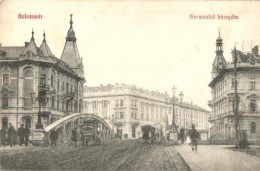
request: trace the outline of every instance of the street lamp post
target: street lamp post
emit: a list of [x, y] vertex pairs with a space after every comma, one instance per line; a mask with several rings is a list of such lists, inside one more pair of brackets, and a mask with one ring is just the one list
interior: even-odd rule
[[46, 140], [43, 128], [43, 123], [42, 125], [41, 118], [42, 116], [46, 116], [48, 118], [49, 113], [41, 110], [48, 102], [50, 97], [50, 90], [49, 86], [43, 85], [40, 84], [38, 87], [38, 97], [35, 97], [35, 93], [31, 93], [31, 98], [33, 103], [36, 103], [34, 102], [38, 101], [38, 109], [37, 124], [35, 125], [35, 129], [33, 132], [33, 139], [32, 144], [35, 145], [46, 145]]
[[36, 129], [43, 129], [43, 125], [41, 121], [41, 116], [42, 118], [43, 112], [42, 113], [41, 108], [45, 106], [48, 103], [50, 94], [49, 89], [49, 87], [44, 85], [39, 85], [38, 88], [38, 97], [35, 97], [35, 93], [31, 93], [31, 98], [33, 103], [36, 103], [34, 102], [38, 101], [38, 115], [37, 124], [35, 126]]
[[170, 100], [172, 101], [172, 120], [171, 129], [168, 130], [170, 139], [174, 144], [177, 144], [178, 140], [178, 132], [175, 120], [175, 98], [174, 96], [176, 91], [176, 87], [173, 85], [172, 89], [172, 93], [173, 93], [172, 99], [169, 99], [168, 96], [167, 92], [165, 92], [165, 94], [166, 104], [170, 104]]

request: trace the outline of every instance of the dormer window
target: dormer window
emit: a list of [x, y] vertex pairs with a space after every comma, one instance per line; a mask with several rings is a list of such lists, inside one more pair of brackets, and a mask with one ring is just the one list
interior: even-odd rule
[[27, 51], [26, 54], [27, 59], [28, 58], [32, 57], [32, 52], [31, 51]]
[[253, 59], [250, 60], [250, 65], [255, 65], [255, 60]]

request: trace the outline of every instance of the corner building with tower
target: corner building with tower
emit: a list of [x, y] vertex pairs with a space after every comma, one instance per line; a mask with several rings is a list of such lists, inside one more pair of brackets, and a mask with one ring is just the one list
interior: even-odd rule
[[[218, 144], [228, 144], [236, 142], [236, 115], [238, 118], [237, 131], [241, 134], [242, 132], [246, 133], [249, 144], [259, 144], [260, 142], [260, 92], [260, 58], [258, 46], [254, 46], [251, 52], [247, 53], [234, 49], [232, 52], [233, 61], [228, 63], [223, 55], [223, 41], [219, 34], [219, 36], [216, 41], [216, 56], [212, 66], [212, 79], [208, 86], [211, 88], [212, 98], [208, 103], [212, 110], [209, 120], [212, 124], [211, 133], [211, 142]], [[237, 116], [235, 113], [236, 100], [235, 99], [235, 81], [237, 86], [237, 95], [238, 109]], [[236, 58], [236, 79], [235, 80], [234, 63], [234, 58]]]
[[65, 45], [60, 58], [55, 57], [52, 53], [47, 43], [45, 32], [43, 35], [43, 40], [39, 48], [36, 44], [33, 30], [30, 42], [25, 42], [25, 46], [4, 46], [0, 45], [0, 118], [0, 128], [8, 128], [8, 123], [11, 123], [17, 129], [22, 124], [34, 130], [39, 119], [43, 127], [71, 113], [82, 112], [83, 106], [83, 86], [85, 82], [83, 64], [78, 51], [75, 34], [73, 27], [72, 15], [71, 15], [69, 31], [68, 29]]

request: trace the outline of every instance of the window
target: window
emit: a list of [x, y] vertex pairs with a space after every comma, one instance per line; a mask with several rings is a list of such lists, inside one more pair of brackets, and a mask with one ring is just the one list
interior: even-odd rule
[[6, 109], [8, 108], [8, 95], [4, 94], [6, 95], [3, 95], [3, 99], [2, 104], [3, 108]]
[[102, 102], [102, 108], [107, 108], [108, 106], [108, 101], [104, 100]]
[[250, 60], [250, 65], [255, 65], [255, 60], [253, 59]]
[[8, 118], [7, 117], [3, 117], [2, 120], [2, 129], [7, 129], [8, 127]]
[[3, 74], [3, 85], [9, 85], [9, 74]]
[[82, 103], [80, 100], [79, 105], [79, 113], [81, 113]]
[[54, 81], [54, 77], [55, 76], [51, 75], [51, 87], [53, 87]]
[[250, 127], [251, 125], [251, 133], [256, 133], [256, 123], [255, 122], [251, 122]]
[[119, 100], [116, 100], [116, 107], [120, 106], [119, 105]]
[[66, 83], [66, 95], [68, 95], [69, 91], [69, 83]]
[[57, 79], [57, 92], [59, 92], [60, 86], [60, 81], [61, 80]]
[[124, 106], [124, 101], [122, 100], [120, 100], [120, 105], [121, 107]]
[[62, 91], [64, 91], [64, 81], [62, 81]]
[[93, 101], [92, 103], [93, 107], [92, 105], [93, 109], [97, 108], [97, 101]]
[[57, 110], [59, 110], [59, 102], [60, 104], [59, 99], [59, 95], [57, 95]]
[[250, 112], [256, 112], [256, 100], [252, 99], [250, 101]]
[[55, 99], [53, 95], [52, 97], [52, 108], [54, 108], [54, 104], [55, 106], [54, 101]]
[[124, 117], [124, 113], [122, 112], [120, 112], [120, 119], [123, 119]]
[[26, 54], [27, 59], [28, 58], [32, 57], [32, 52], [31, 51], [27, 51]]
[[46, 85], [46, 74], [41, 74], [40, 79], [40, 85]]
[[251, 90], [255, 90], [255, 78], [250, 78], [250, 88]]
[[30, 117], [26, 117], [24, 121], [25, 123], [25, 127], [28, 128], [26, 127], [31, 128], [31, 118]]

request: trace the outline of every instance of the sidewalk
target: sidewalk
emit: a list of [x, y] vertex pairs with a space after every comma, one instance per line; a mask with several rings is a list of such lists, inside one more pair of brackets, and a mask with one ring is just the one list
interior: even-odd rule
[[260, 158], [255, 156], [253, 156], [240, 152], [233, 151], [228, 149], [225, 149], [225, 147], [230, 147], [232, 146], [222, 145], [199, 145], [198, 148], [198, 152], [193, 152], [190, 146], [186, 145], [181, 145], [179, 146], [175, 146], [177, 150], [190, 167], [192, 171], [254, 171], [259, 169], [260, 167]]

